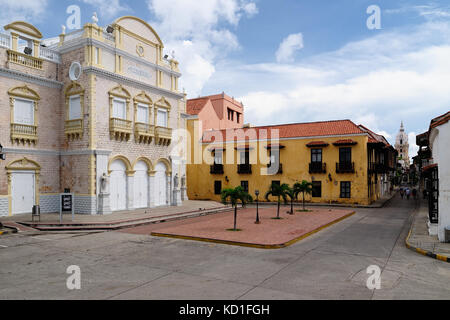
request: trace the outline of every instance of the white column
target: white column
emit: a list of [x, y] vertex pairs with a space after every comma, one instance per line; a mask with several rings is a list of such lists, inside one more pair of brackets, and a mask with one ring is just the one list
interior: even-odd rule
[[127, 178], [127, 208], [128, 210], [132, 210], [134, 209], [133, 205], [134, 193], [134, 178], [132, 175], [128, 175]]
[[155, 189], [155, 174], [154, 172], [149, 174], [149, 204], [150, 208], [156, 207], [155, 206], [155, 196], [156, 198]]

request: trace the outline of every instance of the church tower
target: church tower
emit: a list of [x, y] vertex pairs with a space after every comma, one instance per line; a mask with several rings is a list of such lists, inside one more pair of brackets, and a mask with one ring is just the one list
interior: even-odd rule
[[400, 130], [397, 135], [396, 137], [395, 148], [398, 152], [398, 155], [401, 160], [399, 161], [401, 162], [403, 167], [405, 168], [409, 168], [410, 163], [409, 154], [409, 149], [408, 136], [405, 131], [403, 121], [401, 123]]

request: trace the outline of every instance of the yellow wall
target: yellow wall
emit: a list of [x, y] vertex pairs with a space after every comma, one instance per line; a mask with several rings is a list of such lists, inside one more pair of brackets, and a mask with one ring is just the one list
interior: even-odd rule
[[[262, 198], [273, 180], [278, 180], [291, 186], [298, 181], [306, 180], [311, 181], [322, 181], [322, 198], [307, 196], [308, 201], [316, 202], [362, 204], [368, 204], [376, 198], [369, 199], [368, 192], [367, 135], [358, 136], [349, 136], [310, 138], [299, 138], [287, 140], [280, 139], [280, 144], [286, 147], [280, 150], [280, 161], [283, 170], [282, 174], [270, 175], [261, 174], [266, 171], [268, 157], [262, 161], [258, 160], [259, 148], [268, 155], [268, 151], [264, 147], [268, 142], [254, 143], [254, 149], [250, 151], [250, 162], [252, 166], [252, 174], [237, 174], [237, 160], [232, 164], [227, 164], [227, 154], [232, 153], [235, 160], [239, 151], [234, 150], [236, 145], [230, 144], [225, 145], [226, 149], [223, 154], [224, 174], [210, 174], [210, 163], [187, 164], [187, 190], [189, 199], [220, 201], [220, 195], [214, 195], [214, 181], [218, 180], [222, 181], [222, 188], [230, 188], [238, 186], [245, 180], [249, 182], [249, 192], [253, 197], [255, 189], [259, 189]], [[352, 147], [352, 161], [355, 165], [355, 173], [336, 174], [336, 164], [339, 160], [339, 147], [331, 143], [341, 139], [352, 139], [358, 143]], [[328, 166], [325, 174], [309, 174], [309, 164], [311, 160], [311, 148], [306, 146], [310, 141], [326, 141], [330, 145], [322, 148], [322, 161]], [[340, 198], [340, 181], [351, 181], [351, 199]], [[211, 154], [210, 150], [212, 146], [203, 144], [202, 149], [205, 154]], [[193, 130], [192, 119], [188, 125], [189, 131]], [[191, 156], [194, 152], [194, 142], [191, 148]], [[331, 173], [331, 181], [328, 177]], [[225, 178], [228, 177], [228, 183]]]

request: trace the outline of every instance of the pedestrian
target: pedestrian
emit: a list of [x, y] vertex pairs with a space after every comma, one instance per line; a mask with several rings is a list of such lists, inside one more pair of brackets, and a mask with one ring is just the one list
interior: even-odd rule
[[406, 192], [407, 200], [409, 200], [411, 192], [412, 191], [408, 188], [407, 187]]
[[404, 195], [404, 191], [403, 188], [400, 188], [400, 195], [403, 200]]
[[415, 200], [417, 199], [417, 192], [416, 188], [413, 188], [412, 193], [414, 201]]

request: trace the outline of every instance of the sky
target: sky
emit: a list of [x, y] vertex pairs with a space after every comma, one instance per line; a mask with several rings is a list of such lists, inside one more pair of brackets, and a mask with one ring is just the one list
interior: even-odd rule
[[[82, 25], [90, 21], [94, 11], [98, 13], [99, 25], [107, 25], [122, 15], [135, 15], [149, 22], [162, 39], [167, 54], [173, 54], [180, 63], [181, 75], [180, 84], [190, 98], [224, 92], [245, 104], [245, 123], [261, 125], [341, 119], [350, 119], [358, 124], [362, 124], [383, 135], [393, 144], [402, 120], [409, 135], [410, 156], [416, 155], [415, 135], [427, 130], [431, 119], [450, 110], [450, 5], [448, 1], [382, 0], [162, 0], [125, 1], [121, 0], [0, 0], [0, 24], [4, 25], [15, 20], [25, 20], [33, 24], [48, 38], [57, 36], [69, 17], [68, 8], [74, 5], [80, 8]], [[374, 5], [380, 9], [379, 20], [373, 20], [374, 11], [367, 9]], [[376, 28], [368, 28], [368, 21], [379, 23]]]

